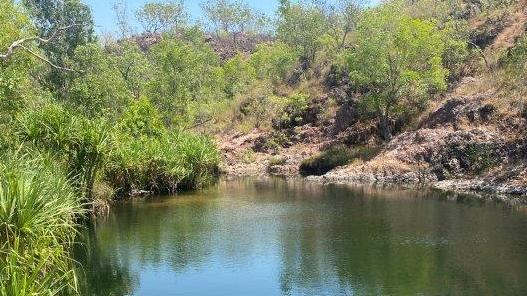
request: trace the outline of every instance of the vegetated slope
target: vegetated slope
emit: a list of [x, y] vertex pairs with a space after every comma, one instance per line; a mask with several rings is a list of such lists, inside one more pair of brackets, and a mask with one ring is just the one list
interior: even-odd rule
[[[485, 58], [485, 67], [481, 58], [480, 71], [470, 71], [445, 94], [435, 97], [430, 103], [429, 109], [410, 125], [405, 127], [387, 143], [379, 138], [376, 124], [357, 120], [357, 107], [352, 100], [339, 99], [351, 96], [346, 78], [332, 82], [330, 72], [322, 84], [323, 94], [312, 100], [306, 110], [315, 111], [304, 115], [313, 117], [304, 124], [292, 128], [262, 132], [255, 129], [248, 134], [231, 132], [218, 135], [218, 142], [224, 156], [226, 173], [235, 175], [256, 174], [296, 175], [302, 161], [329, 147], [341, 144], [347, 145], [356, 156], [350, 164], [336, 168], [321, 176], [309, 176], [309, 180], [329, 182], [394, 183], [401, 184], [432, 183], [435, 187], [460, 191], [484, 191], [527, 195], [527, 143], [525, 139], [527, 124], [527, 107], [524, 95], [502, 86], [507, 77], [500, 57], [505, 56], [525, 34], [527, 18], [526, 1], [520, 1], [499, 14], [497, 22], [491, 21], [491, 17], [471, 20], [472, 32], [482, 31], [481, 55]], [[277, 132], [285, 136], [285, 143], [273, 149], [262, 148], [262, 144], [276, 137]]]

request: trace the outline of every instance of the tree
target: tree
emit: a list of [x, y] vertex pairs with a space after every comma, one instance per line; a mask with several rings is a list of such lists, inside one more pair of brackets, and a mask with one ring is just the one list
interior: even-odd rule
[[334, 40], [338, 50], [343, 49], [349, 34], [356, 28], [360, 16], [366, 4], [367, 0], [338, 0], [334, 1], [324, 0], [314, 0], [315, 4], [325, 16], [328, 27], [328, 32]]
[[129, 90], [135, 99], [139, 99], [143, 94], [146, 88], [148, 81], [152, 78], [153, 66], [145, 54], [141, 50], [137, 44], [133, 42], [126, 41], [124, 42], [116, 43], [106, 49], [110, 52], [110, 58], [114, 67], [120, 72]]
[[[51, 36], [63, 28], [67, 28], [59, 35], [57, 35], [53, 42], [41, 42], [39, 45], [47, 58], [52, 64], [64, 67], [68, 61], [73, 57], [77, 47], [84, 45], [95, 40], [93, 28], [93, 22], [90, 8], [79, 0], [23, 0], [23, 4], [28, 8], [34, 24], [38, 31], [40, 36]], [[53, 67], [40, 81], [51, 90], [63, 96], [67, 93], [71, 75], [62, 69]]]
[[255, 11], [245, 3], [241, 1], [234, 2], [227, 0], [213, 0], [200, 3], [207, 18], [218, 36], [222, 34], [232, 35], [235, 42], [237, 35], [251, 31], [251, 30], [256, 31], [256, 27], [263, 25], [268, 19], [262, 14]]
[[144, 5], [136, 12], [136, 16], [146, 32], [151, 33], [161, 33], [173, 32], [179, 30], [187, 24], [188, 16], [184, 6], [183, 0], [174, 0], [166, 3], [158, 2], [151, 2]]
[[281, 0], [280, 3], [277, 33], [278, 39], [299, 52], [308, 64], [314, 63], [317, 53], [321, 47], [321, 37], [328, 32], [328, 26], [324, 14], [314, 6], [305, 4], [293, 4], [288, 0]]
[[272, 83], [277, 84], [285, 79], [295, 67], [298, 61], [298, 57], [295, 52], [295, 51], [283, 43], [279, 42], [275, 42], [272, 44], [261, 44], [257, 46], [256, 52], [252, 54], [249, 61], [255, 71], [256, 77], [261, 80], [269, 79]]
[[242, 93], [247, 90], [250, 85], [255, 77], [254, 69], [244, 56], [242, 54], [238, 54], [224, 63], [223, 68], [225, 84], [225, 92], [228, 97], [231, 98], [235, 97], [236, 94]]
[[357, 29], [357, 39], [356, 49], [352, 50], [349, 60], [349, 65], [351, 70], [350, 79], [363, 91], [363, 104], [375, 114], [379, 121], [380, 134], [386, 139], [390, 139], [393, 131], [392, 117], [409, 112], [413, 108], [427, 100], [430, 93], [446, 89], [446, 77], [448, 72], [442, 65], [442, 56], [445, 48], [442, 35], [433, 22], [409, 18], [397, 14], [398, 8], [385, 4], [385, 5], [367, 12], [361, 20]]
[[83, 69], [83, 72], [75, 73], [71, 83], [71, 90], [68, 95], [64, 100], [69, 107], [76, 112], [91, 118], [96, 117], [104, 117], [115, 119], [127, 105], [132, 96], [121, 74], [112, 62], [109, 55], [97, 44], [91, 43], [78, 48], [73, 59], [76, 68]]
[[219, 57], [203, 39], [188, 41], [177, 39], [165, 38], [162, 42], [153, 47], [150, 52], [150, 57], [155, 69], [153, 74], [155, 78], [149, 82], [147, 95], [160, 110], [165, 110], [164, 114], [166, 123], [170, 125], [192, 124], [194, 114], [199, 113], [206, 103], [224, 98], [223, 74], [220, 65]]
[[[25, 99], [22, 93], [26, 88], [22, 87], [26, 84], [30, 90], [29, 72], [34, 66], [27, 51], [19, 54], [9, 53], [9, 49], [16, 40], [23, 40], [27, 31], [31, 35], [32, 28], [27, 17], [23, 14], [18, 6], [11, 0], [0, 0], [0, 54], [3, 58], [0, 59], [0, 128], [5, 131], [2, 124], [7, 122], [13, 119], [15, 112], [23, 107], [23, 103]], [[2, 136], [0, 136], [0, 143], [2, 140]]]
[[121, 39], [126, 39], [132, 32], [132, 30], [129, 24], [128, 15], [128, 9], [127, 5], [126, 0], [117, 0], [112, 7], [114, 11], [116, 17], [118, 30]]

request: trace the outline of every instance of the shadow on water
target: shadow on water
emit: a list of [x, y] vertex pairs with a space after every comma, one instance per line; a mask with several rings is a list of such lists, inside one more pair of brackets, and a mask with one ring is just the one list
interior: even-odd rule
[[523, 279], [527, 271], [527, 215], [523, 212], [496, 204], [468, 199], [449, 200], [444, 195], [428, 190], [377, 189], [368, 187], [328, 186], [276, 179], [240, 179], [232, 181], [222, 181], [215, 187], [204, 191], [129, 203], [115, 206], [108, 217], [102, 218], [85, 232], [84, 246], [77, 251], [77, 258], [87, 271], [82, 279], [84, 295], [383, 295], [527, 295], [527, 282]]

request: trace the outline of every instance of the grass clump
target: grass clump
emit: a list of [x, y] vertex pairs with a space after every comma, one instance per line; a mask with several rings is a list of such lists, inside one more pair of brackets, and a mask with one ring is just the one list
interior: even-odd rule
[[337, 167], [342, 166], [348, 164], [355, 158], [355, 154], [347, 147], [343, 145], [338, 145], [330, 148], [317, 155], [303, 161], [300, 166], [300, 172], [303, 176], [314, 175], [323, 175], [333, 169]]
[[54, 165], [50, 160], [40, 156], [10, 154], [0, 158], [0, 284], [0, 296], [17, 295], [69, 295], [76, 294], [76, 278], [70, 253], [77, 227], [76, 218], [83, 213], [83, 207], [74, 190], [60, 168]]
[[33, 110], [21, 116], [18, 132], [22, 141], [42, 152], [50, 154], [55, 161], [63, 166], [67, 175], [77, 191], [86, 201], [91, 201], [93, 197], [93, 187], [98, 173], [102, 166], [109, 151], [108, 140], [109, 129], [106, 121], [96, 119], [92, 120], [79, 116], [75, 116], [59, 105], [53, 104], [47, 104], [41, 108]]
[[211, 182], [216, 174], [219, 161], [219, 155], [213, 142], [208, 137], [182, 132], [175, 132], [160, 138], [142, 136], [137, 138], [126, 135], [119, 135], [114, 140], [114, 148], [106, 167], [105, 178], [116, 189], [119, 196], [129, 196], [139, 191], [146, 191], [160, 193], [172, 193], [179, 189], [189, 189], [201, 187]]

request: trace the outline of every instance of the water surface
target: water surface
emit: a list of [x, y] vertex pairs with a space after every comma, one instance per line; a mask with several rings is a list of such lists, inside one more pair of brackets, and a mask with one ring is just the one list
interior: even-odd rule
[[325, 186], [277, 179], [259, 180], [244, 179], [235, 181], [222, 181], [214, 188], [198, 192], [134, 202], [114, 206], [109, 216], [101, 219], [86, 231], [83, 247], [78, 250], [77, 260], [84, 266], [85, 273], [81, 280], [84, 295], [146, 295], [367, 295], [527, 295], [527, 212], [492, 203], [466, 199], [449, 200], [443, 195], [427, 191], [399, 190], [386, 190], [340, 186]]

